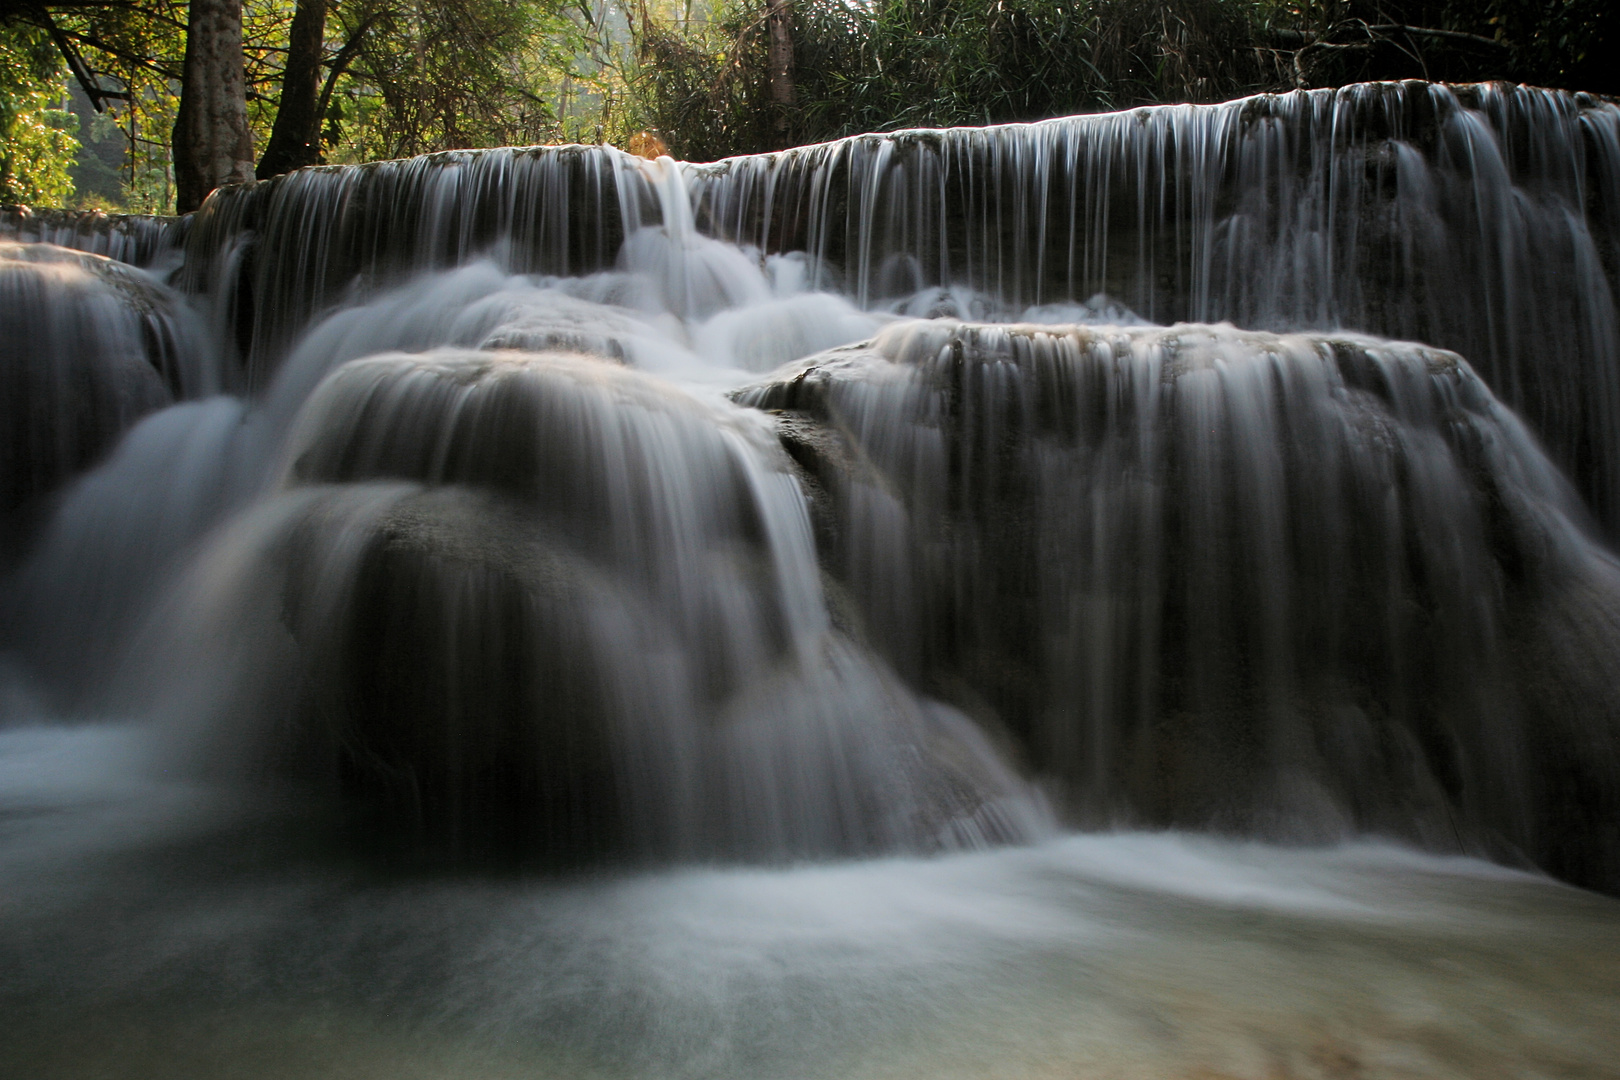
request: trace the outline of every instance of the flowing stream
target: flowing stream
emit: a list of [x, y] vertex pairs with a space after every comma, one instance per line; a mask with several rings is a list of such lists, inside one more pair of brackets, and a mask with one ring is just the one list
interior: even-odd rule
[[220, 192], [184, 221], [9, 211], [0, 228], [0, 637], [0, 1074], [33, 1077], [1611, 1077], [1620, 1041], [1620, 562], [1612, 552], [1620, 495], [1620, 108], [1592, 98], [1525, 89], [1400, 83], [982, 129], [897, 133], [700, 166], [582, 147], [473, 151], [296, 174]]

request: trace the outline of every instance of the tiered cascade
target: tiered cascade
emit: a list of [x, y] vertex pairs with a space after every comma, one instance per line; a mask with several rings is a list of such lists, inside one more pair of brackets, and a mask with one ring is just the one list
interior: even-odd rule
[[[27, 330], [119, 324], [140, 349], [54, 344], [7, 367], [9, 408], [73, 453], [18, 449], [6, 645], [49, 697], [159, 715], [212, 770], [241, 767], [355, 798], [460, 851], [510, 844], [542, 854], [768, 858], [950, 846], [1037, 835], [1045, 826], [1041, 784], [1074, 823], [1149, 822], [1300, 839], [1368, 831], [1539, 864], [1577, 881], [1617, 888], [1620, 706], [1604, 675], [1620, 641], [1620, 572], [1606, 546], [1620, 514], [1620, 108], [1588, 97], [1521, 88], [1381, 84], [996, 128], [894, 133], [707, 165], [642, 161], [606, 147], [465, 151], [351, 168], [320, 168], [217, 193], [185, 224], [11, 216], [11, 234], [146, 262], [147, 273], [43, 243], [6, 249]], [[30, 383], [83, 369], [84, 394], [52, 398]], [[105, 399], [87, 434], [72, 410]]]

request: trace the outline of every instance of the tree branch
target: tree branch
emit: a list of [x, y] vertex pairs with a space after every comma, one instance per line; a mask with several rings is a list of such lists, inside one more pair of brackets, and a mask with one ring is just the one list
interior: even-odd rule
[[341, 49], [331, 59], [329, 72], [323, 84], [319, 99], [318, 116], [326, 117], [335, 83], [348, 68], [359, 53], [366, 35], [370, 29], [382, 16], [382, 12], [374, 12], [364, 20], [352, 33]]
[[86, 33], [69, 30], [63, 30], [66, 36], [77, 41], [81, 44], [116, 57], [138, 67], [152, 71], [165, 79], [178, 82], [184, 79], [180, 72], [166, 68], [150, 58], [134, 54]]
[[1440, 29], [1409, 26], [1400, 24], [1378, 24], [1366, 26], [1368, 31], [1376, 33], [1401, 33], [1461, 41], [1503, 49], [1512, 48], [1507, 42], [1470, 33]]
[[72, 74], [90, 101], [95, 111], [99, 113], [105, 111], [104, 101], [111, 97], [128, 98], [128, 93], [112, 92], [103, 92], [98, 81], [84, 64], [81, 58], [46, 9], [36, 5], [32, 11], [33, 17], [41, 23], [66, 61]]

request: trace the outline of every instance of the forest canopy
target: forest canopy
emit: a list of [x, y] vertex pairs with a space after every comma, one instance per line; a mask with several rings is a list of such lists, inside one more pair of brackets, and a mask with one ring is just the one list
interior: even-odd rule
[[1216, 101], [1248, 93], [1385, 78], [1502, 79], [1598, 93], [1620, 92], [1612, 57], [1620, 15], [1608, 0], [945, 0], [254, 0], [0, 0], [0, 201], [170, 212], [188, 199], [175, 165], [193, 155], [177, 127], [188, 78], [199, 79], [186, 47], [205, 5], [239, 19], [241, 78], [250, 171], [263, 178], [305, 164], [355, 162], [472, 146], [610, 142], [623, 146], [647, 130], [680, 157], [703, 160], [874, 130], [1023, 120], [1173, 101]]

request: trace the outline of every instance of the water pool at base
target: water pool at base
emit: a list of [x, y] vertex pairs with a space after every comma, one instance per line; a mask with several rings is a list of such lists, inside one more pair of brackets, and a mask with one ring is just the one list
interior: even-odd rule
[[1302, 849], [1168, 833], [1079, 834], [993, 852], [749, 869], [699, 868], [579, 875], [436, 874], [318, 845], [275, 808], [232, 808], [201, 790], [142, 774], [127, 726], [11, 730], [0, 737], [0, 1010], [0, 1076], [71, 1080], [101, 1077], [334, 1078], [1062, 1077], [1079, 1078], [1613, 1077], [1620, 1057], [1620, 903], [1527, 873], [1372, 842]]

